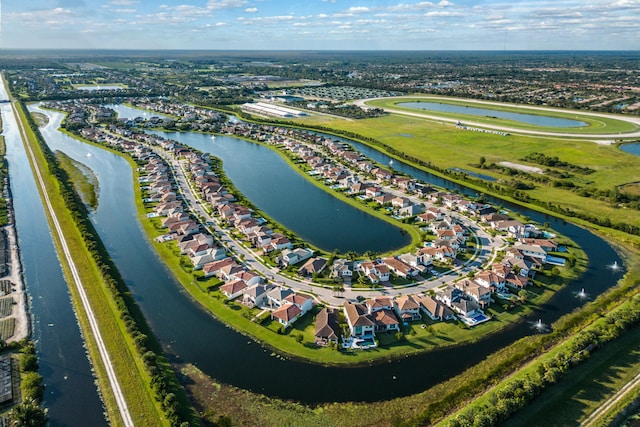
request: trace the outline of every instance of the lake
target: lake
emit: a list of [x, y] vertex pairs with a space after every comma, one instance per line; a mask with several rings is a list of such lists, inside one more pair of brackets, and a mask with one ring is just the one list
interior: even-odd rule
[[561, 128], [582, 127], [587, 126], [587, 123], [577, 120], [553, 117], [544, 115], [520, 113], [485, 108], [430, 102], [405, 102], [397, 104], [398, 106], [431, 111], [479, 116], [480, 117], [495, 117], [519, 122], [537, 126]]
[[122, 86], [118, 85], [84, 85], [82, 86], [75, 86], [76, 90], [87, 91], [112, 90], [121, 90], [125, 89]]
[[640, 156], [640, 143], [630, 143], [628, 144], [623, 144], [619, 146], [621, 150], [634, 155]]

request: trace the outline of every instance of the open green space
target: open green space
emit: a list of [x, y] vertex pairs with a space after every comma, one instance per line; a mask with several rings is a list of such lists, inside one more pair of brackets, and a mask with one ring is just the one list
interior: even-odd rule
[[518, 413], [518, 417], [508, 423], [511, 427], [524, 426], [570, 425], [579, 420], [583, 420], [601, 405], [606, 398], [618, 390], [640, 372], [640, 349], [638, 345], [640, 338], [640, 329], [636, 328], [630, 331], [620, 338], [606, 347], [597, 351], [586, 363], [576, 368], [569, 377], [548, 390], [543, 399], [538, 399]]
[[[576, 110], [561, 111], [542, 108], [533, 108], [529, 106], [515, 106], [511, 104], [503, 104], [461, 99], [423, 96], [410, 96], [408, 97], [393, 97], [375, 100], [367, 101], [367, 105], [380, 108], [386, 108], [413, 113], [421, 113], [427, 115], [459, 120], [463, 123], [467, 121], [495, 126], [502, 126], [516, 129], [563, 133], [570, 134], [615, 134], [631, 132], [638, 130], [638, 126], [626, 121], [608, 117], [588, 115]], [[559, 127], [537, 126], [513, 120], [469, 114], [450, 113], [433, 110], [425, 110], [397, 105], [406, 102], [426, 102], [476, 107], [491, 110], [528, 114], [577, 120], [587, 123], [585, 127]]]
[[[622, 185], [637, 181], [640, 168], [640, 157], [623, 152], [615, 145], [605, 145], [586, 140], [517, 135], [503, 136], [462, 130], [454, 126], [423, 118], [389, 114], [382, 117], [349, 121], [329, 116], [315, 116], [295, 120], [296, 124], [319, 126], [357, 134], [367, 138], [371, 138], [406, 155], [420, 160], [441, 170], [460, 168], [494, 177], [499, 180], [497, 184], [515, 179], [508, 171], [492, 166], [504, 161], [543, 169], [547, 167], [522, 160], [533, 153], [543, 153], [547, 156], [556, 157], [565, 162], [593, 169], [594, 173], [586, 174], [572, 173], [572, 177], [558, 181], [571, 181], [577, 188], [557, 187], [552, 184], [556, 179], [546, 173], [541, 176], [551, 178], [548, 183], [537, 182], [538, 175], [514, 177], [532, 185], [534, 189], [522, 191], [528, 196], [546, 203], [568, 208], [575, 212], [610, 219], [612, 223], [626, 223], [640, 225], [640, 211], [632, 209], [621, 209], [615, 202], [584, 196], [578, 189], [593, 191], [612, 191]], [[487, 181], [470, 187], [490, 193]], [[550, 172], [557, 174], [565, 171], [550, 166]], [[457, 179], [456, 175], [448, 174], [446, 178]], [[485, 167], [479, 167], [483, 158]]]

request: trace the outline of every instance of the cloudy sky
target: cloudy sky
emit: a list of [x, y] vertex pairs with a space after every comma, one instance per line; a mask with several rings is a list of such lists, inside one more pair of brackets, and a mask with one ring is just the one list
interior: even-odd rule
[[348, 49], [419, 50], [541, 50], [640, 50], [640, 0], [445, 0], [423, 1], [401, 0], [49, 0], [1, 0], [0, 48], [198, 49], [281, 49], [344, 50]]

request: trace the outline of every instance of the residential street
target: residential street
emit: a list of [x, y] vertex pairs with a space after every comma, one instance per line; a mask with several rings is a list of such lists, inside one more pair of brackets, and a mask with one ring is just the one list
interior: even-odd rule
[[[183, 161], [175, 159], [171, 154], [159, 148], [153, 146], [153, 150], [169, 164], [174, 174], [179, 190], [190, 209], [201, 221], [211, 234], [215, 236], [223, 247], [230, 253], [234, 254], [248, 269], [253, 270], [270, 280], [293, 289], [314, 295], [317, 301], [333, 307], [342, 306], [345, 300], [355, 301], [359, 295], [368, 298], [382, 295], [394, 296], [424, 292], [446, 285], [465, 275], [467, 271], [474, 270], [484, 264], [493, 262], [500, 248], [504, 248], [505, 243], [501, 237], [493, 237], [471, 220], [461, 215], [454, 214], [469, 230], [473, 230], [476, 243], [475, 249], [476, 253], [472, 260], [457, 266], [444, 273], [436, 280], [426, 280], [402, 287], [381, 287], [376, 289], [344, 287], [344, 291], [337, 296], [335, 290], [306, 280], [291, 277], [281, 274], [279, 268], [267, 266], [261, 257], [254, 251], [231, 237], [227, 229], [220, 226], [217, 220], [207, 208], [208, 203], [203, 201], [192, 186], [186, 176]], [[399, 196], [407, 197], [407, 195], [396, 190], [384, 188], [389, 192]], [[411, 200], [422, 203], [425, 202], [412, 195]]]

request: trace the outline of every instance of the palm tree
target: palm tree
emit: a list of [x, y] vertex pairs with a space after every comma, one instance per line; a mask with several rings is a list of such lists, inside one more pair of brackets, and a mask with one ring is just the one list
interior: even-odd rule
[[29, 398], [17, 405], [10, 411], [9, 416], [11, 427], [36, 427], [45, 426], [47, 422], [47, 417], [46, 410], [40, 407], [34, 399]]

